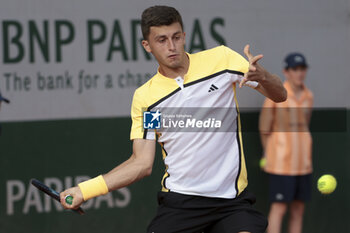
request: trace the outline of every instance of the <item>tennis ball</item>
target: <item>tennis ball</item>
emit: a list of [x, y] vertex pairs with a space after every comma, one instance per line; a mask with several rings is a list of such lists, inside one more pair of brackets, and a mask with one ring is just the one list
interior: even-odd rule
[[266, 158], [264, 157], [260, 159], [259, 164], [260, 168], [263, 169], [266, 165]]
[[327, 174], [322, 176], [318, 179], [317, 186], [318, 190], [323, 194], [328, 194], [332, 193], [335, 189], [337, 185], [337, 181], [336, 181], [335, 177], [329, 174]]

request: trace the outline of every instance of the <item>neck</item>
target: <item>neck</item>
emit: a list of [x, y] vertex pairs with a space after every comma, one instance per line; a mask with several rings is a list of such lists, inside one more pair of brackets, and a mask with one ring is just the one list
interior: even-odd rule
[[297, 85], [292, 82], [289, 82], [290, 85], [292, 89], [295, 93], [297, 93], [303, 90], [304, 88], [304, 86], [302, 85]]
[[159, 72], [163, 75], [170, 78], [175, 78], [179, 76], [184, 77], [187, 72], [188, 72], [189, 66], [189, 57], [185, 53], [182, 64], [178, 67], [174, 68], [160, 64], [159, 67]]

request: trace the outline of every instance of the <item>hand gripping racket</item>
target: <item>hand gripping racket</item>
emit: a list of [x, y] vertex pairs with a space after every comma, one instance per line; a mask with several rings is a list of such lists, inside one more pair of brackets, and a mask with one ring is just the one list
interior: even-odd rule
[[[60, 202], [60, 194], [56, 191], [50, 188], [43, 183], [35, 179], [31, 179], [31, 184], [33, 185], [41, 191], [48, 195], [57, 201]], [[85, 213], [80, 207], [77, 209], [71, 209], [75, 212], [81, 215], [85, 214]], [[73, 198], [72, 196], [67, 196], [65, 199], [66, 203], [71, 204], [72, 204]]]

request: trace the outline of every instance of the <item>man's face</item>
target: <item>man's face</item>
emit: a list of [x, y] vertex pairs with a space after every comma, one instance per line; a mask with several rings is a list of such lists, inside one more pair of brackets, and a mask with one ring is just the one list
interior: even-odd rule
[[307, 71], [307, 67], [303, 66], [296, 66], [298, 67], [289, 68], [284, 70], [284, 74], [288, 81], [292, 83], [292, 84], [296, 86], [300, 86], [303, 85], [306, 75]]
[[148, 39], [141, 42], [146, 51], [152, 53], [158, 62], [160, 66], [165, 66], [172, 69], [176, 69], [182, 66], [184, 63], [186, 55], [184, 50], [185, 40], [185, 34], [182, 29], [180, 23], [177, 22], [167, 26], [154, 26], [150, 27], [150, 33]]

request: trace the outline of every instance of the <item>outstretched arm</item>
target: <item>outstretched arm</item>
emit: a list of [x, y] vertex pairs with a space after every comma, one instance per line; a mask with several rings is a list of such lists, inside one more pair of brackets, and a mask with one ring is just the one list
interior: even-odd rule
[[[151, 174], [155, 155], [155, 140], [137, 139], [133, 139], [133, 152], [129, 159], [102, 176], [99, 181], [96, 181], [96, 184], [101, 185], [109, 192], [129, 185]], [[83, 202], [89, 199], [84, 196], [84, 192], [82, 192], [81, 188], [77, 186], [78, 187], [73, 187], [64, 191], [60, 194], [61, 204], [67, 209], [75, 209], [79, 207]], [[67, 195], [71, 195], [73, 198], [73, 202], [71, 206], [67, 204], [64, 199]], [[95, 189], [99, 189], [102, 187], [99, 186]], [[101, 180], [102, 184], [98, 182]]]
[[275, 102], [281, 102], [285, 101], [287, 97], [287, 93], [280, 79], [277, 75], [271, 74], [257, 62], [264, 56], [262, 54], [255, 56], [252, 55], [249, 49], [249, 45], [245, 45], [244, 52], [248, 59], [249, 63], [249, 71], [244, 75], [244, 79], [241, 80], [240, 87], [241, 87], [248, 81], [257, 81], [259, 84], [256, 89], [262, 94]]

